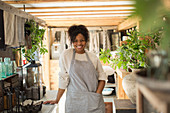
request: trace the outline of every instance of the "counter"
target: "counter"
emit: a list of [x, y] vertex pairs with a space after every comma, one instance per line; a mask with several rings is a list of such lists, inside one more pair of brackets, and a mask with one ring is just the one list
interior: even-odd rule
[[[58, 113], [58, 109], [59, 111], [58, 106], [60, 106], [56, 104], [52, 105], [49, 105], [51, 104], [45, 105], [43, 103], [41, 111], [37, 113]], [[56, 99], [57, 93], [57, 91], [55, 90], [51, 90], [47, 91], [45, 95], [41, 100], [41, 101], [52, 100]]]

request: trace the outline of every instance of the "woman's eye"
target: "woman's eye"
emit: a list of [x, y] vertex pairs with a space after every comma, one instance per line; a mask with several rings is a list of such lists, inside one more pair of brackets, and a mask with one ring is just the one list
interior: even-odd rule
[[[79, 42], [83, 42], [86, 40], [80, 40]], [[74, 40], [74, 42], [78, 42], [79, 41], [78, 40]]]
[[84, 42], [86, 40], [80, 40], [80, 42]]

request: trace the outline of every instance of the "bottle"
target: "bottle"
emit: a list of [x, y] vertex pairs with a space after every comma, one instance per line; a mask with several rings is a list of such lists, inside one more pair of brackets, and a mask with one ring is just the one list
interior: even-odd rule
[[1, 67], [0, 65], [1, 69], [1, 78], [6, 78], [6, 70], [5, 63], [3, 62], [0, 63]]

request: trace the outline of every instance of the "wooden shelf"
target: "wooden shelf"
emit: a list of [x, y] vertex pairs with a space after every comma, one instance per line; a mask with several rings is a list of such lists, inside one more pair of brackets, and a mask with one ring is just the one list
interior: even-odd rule
[[6, 80], [13, 77], [17, 76], [19, 74], [15, 74], [11, 75], [6, 77], [7, 78], [2, 78], [1, 80], [5, 81]]
[[137, 83], [137, 113], [144, 113], [144, 105], [143, 98], [146, 98], [153, 108], [154, 108], [159, 112], [166, 113], [170, 113], [170, 92], [164, 92], [158, 91], [154, 91], [139, 83]]

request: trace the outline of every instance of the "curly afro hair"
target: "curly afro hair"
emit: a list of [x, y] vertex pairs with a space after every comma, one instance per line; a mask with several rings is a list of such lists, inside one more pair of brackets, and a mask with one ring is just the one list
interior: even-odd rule
[[73, 43], [77, 35], [80, 33], [85, 37], [85, 41], [87, 42], [89, 38], [89, 32], [87, 28], [83, 25], [71, 25], [73, 26], [69, 27], [68, 31], [71, 42], [71, 45]]

